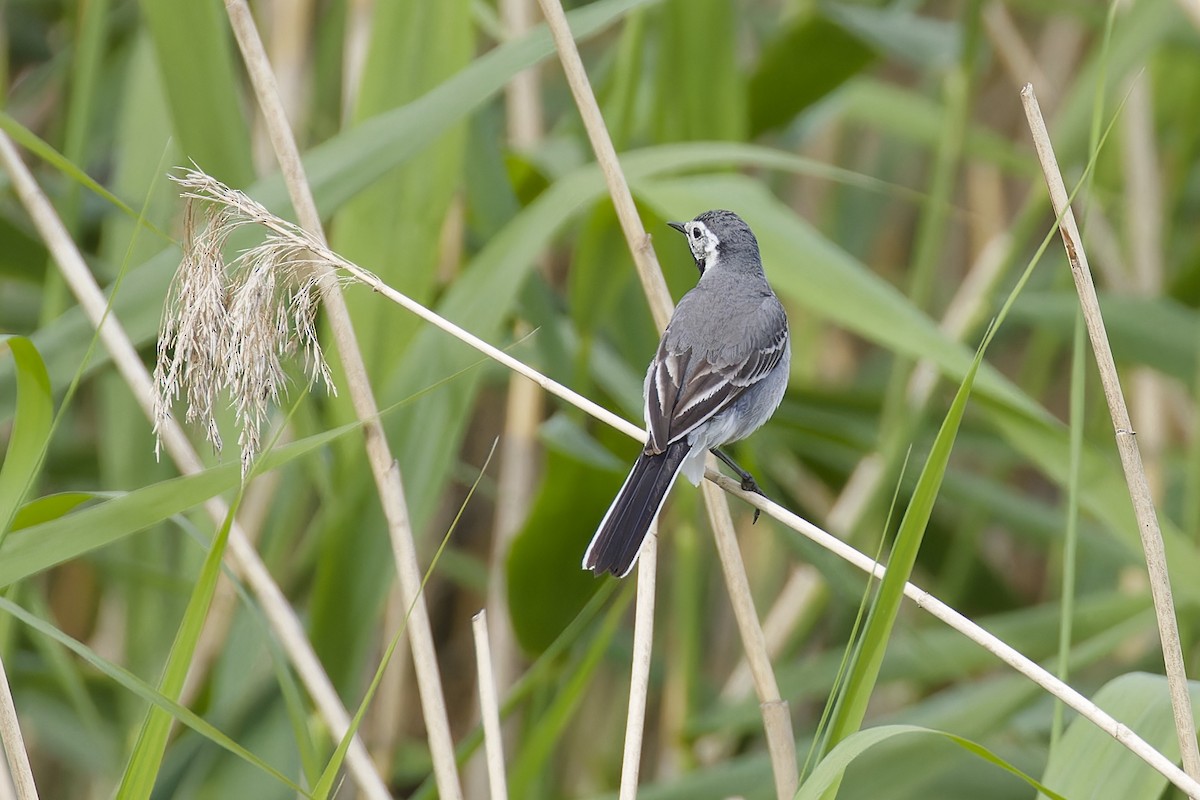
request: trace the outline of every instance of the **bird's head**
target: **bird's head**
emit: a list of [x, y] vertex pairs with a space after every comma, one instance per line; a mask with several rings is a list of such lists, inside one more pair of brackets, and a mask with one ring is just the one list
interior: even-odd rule
[[746, 222], [735, 213], [725, 210], [712, 210], [702, 213], [689, 222], [667, 222], [669, 226], [684, 234], [687, 238], [692, 255], [701, 274], [727, 261], [745, 261], [747, 266], [760, 268], [760, 261], [757, 240]]

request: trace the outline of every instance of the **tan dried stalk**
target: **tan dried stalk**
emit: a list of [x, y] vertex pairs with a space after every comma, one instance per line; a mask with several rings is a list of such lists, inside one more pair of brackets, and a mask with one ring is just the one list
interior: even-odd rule
[[18, 718], [10, 687], [2, 661], [0, 661], [0, 740], [3, 744], [9, 773], [13, 781], [19, 800], [37, 800], [38, 794], [28, 755], [21, 732]]
[[[1147, 566], [1182, 760], [1187, 774], [1194, 779], [1200, 779], [1200, 756], [1163, 541], [1149, 485], [1122, 390], [1083, 244], [1068, 198], [1067, 192], [1032, 84], [1026, 83], [1020, 93], [1035, 146], [1043, 170], [1077, 291], [1115, 432], [1117, 446], [1137, 521]], [[1200, 796], [1190, 789], [1192, 798]]]
[[491, 800], [507, 800], [507, 789], [496, 684], [492, 666], [486, 610], [481, 610], [472, 618], [472, 628], [477, 660], [477, 678], [482, 726], [484, 731], [484, 738]]
[[630, 689], [623, 753], [619, 800], [636, 800], [639, 782], [646, 709], [652, 653], [657, 565], [657, 523], [652, 523], [639, 557]]
[[[406, 630], [410, 644], [436, 782], [442, 800], [457, 800], [462, 794], [430, 622], [422, 590], [422, 579], [399, 465], [392, 455], [378, 415], [378, 410], [346, 304], [335, 281], [322, 281], [321, 286], [326, 316], [346, 376], [348, 395], [356, 415], [363, 423], [364, 445], [387, 525], [398, 581], [406, 605], [412, 610]], [[245, 0], [226, 0], [226, 10], [291, 200], [303, 228], [315, 242], [325, 243], [320, 219], [266, 53]]]

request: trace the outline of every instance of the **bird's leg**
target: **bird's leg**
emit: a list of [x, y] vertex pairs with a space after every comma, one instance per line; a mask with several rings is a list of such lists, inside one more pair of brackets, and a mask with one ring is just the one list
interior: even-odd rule
[[[742, 490], [755, 493], [765, 498], [766, 496], [750, 473], [739, 465], [726, 453], [720, 448], [711, 448], [711, 452], [733, 470], [740, 477]], [[761, 513], [761, 509], [755, 508], [752, 524], [756, 523]]]

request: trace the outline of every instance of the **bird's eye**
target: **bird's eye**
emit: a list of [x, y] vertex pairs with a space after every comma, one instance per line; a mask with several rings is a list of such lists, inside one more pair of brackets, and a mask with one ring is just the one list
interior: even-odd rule
[[693, 228], [692, 233], [693, 239], [697, 239], [701, 238], [701, 232], [699, 228]]

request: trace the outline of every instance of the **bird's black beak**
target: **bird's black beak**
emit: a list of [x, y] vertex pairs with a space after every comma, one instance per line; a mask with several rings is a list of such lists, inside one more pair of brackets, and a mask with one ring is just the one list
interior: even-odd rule
[[686, 235], [685, 223], [677, 222], [667, 222], [666, 224], [670, 227]]

